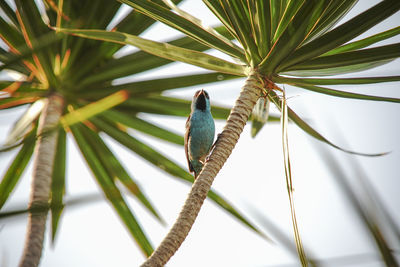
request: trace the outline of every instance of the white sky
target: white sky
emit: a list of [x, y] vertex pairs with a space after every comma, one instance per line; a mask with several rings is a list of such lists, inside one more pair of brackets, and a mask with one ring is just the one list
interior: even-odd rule
[[[389, 155], [377, 158], [352, 157], [334, 149], [329, 149], [345, 167], [347, 174], [353, 177], [352, 159], [358, 162], [368, 176], [362, 178], [370, 181], [399, 225], [400, 211], [398, 207], [400, 202], [398, 165], [400, 161], [399, 124], [400, 105], [392, 103], [341, 99], [286, 87], [289, 97], [288, 105], [335, 144], [357, 151], [370, 153], [392, 151]], [[301, 131], [296, 125], [289, 125], [289, 138], [297, 217], [304, 245], [319, 259], [324, 259], [349, 255], [367, 254], [352, 266], [381, 266], [371, 238], [340, 190], [315, 149], [315, 145], [327, 147]], [[279, 124], [271, 124], [264, 127], [255, 139], [250, 138], [250, 125], [246, 127], [235, 149], [213, 184], [213, 189], [230, 201], [254, 223], [260, 223], [251, 211], [256, 209], [292, 237], [292, 229], [284, 173], [281, 142], [281, 129]], [[51, 246], [49, 230], [40, 266], [97, 266], [137, 266], [145, 259], [109, 204], [105, 201], [98, 201], [78, 208], [65, 208], [55, 246]], [[167, 265], [172, 267], [189, 266], [270, 266], [298, 266], [297, 260], [282, 245], [267, 243], [210, 201], [206, 201], [192, 230], [180, 249]], [[140, 184], [168, 225], [163, 226], [153, 219], [136, 201], [129, 197], [129, 204], [156, 248], [176, 218], [190, 189], [187, 185], [156, 169], [145, 161], [109, 140], [115, 153], [129, 172]], [[80, 154], [74, 141], [68, 141], [67, 197], [71, 198], [101, 192]], [[0, 221], [0, 266], [9, 267], [17, 265], [22, 252], [26, 225], [26, 216]], [[237, 80], [204, 86], [214, 103], [232, 105], [244, 80]], [[29, 195], [31, 164], [3, 210], [26, 206]], [[183, 147], [166, 143], [147, 136], [139, 135], [140, 139], [171, 157], [182, 166], [187, 167]], [[399, 83], [387, 83], [354, 88], [340, 87], [346, 90], [375, 95], [400, 97]], [[193, 71], [204, 71], [199, 68], [177, 63], [156, 72], [146, 72], [131, 79], [143, 79]], [[217, 23], [200, 1], [187, 1], [181, 7], [212, 25]], [[185, 119], [146, 115], [145, 118], [183, 134]], [[0, 112], [0, 122], [1, 142], [22, 109]], [[168, 40], [177, 35], [175, 31], [159, 24], [142, 36], [155, 40]], [[368, 71], [359, 76], [400, 75], [400, 60], [396, 61], [372, 71]], [[368, 34], [399, 26], [400, 17], [398, 13]], [[168, 94], [189, 99], [199, 87], [192, 87], [185, 90], [176, 90]], [[377, 2], [362, 0], [348, 16], [358, 13]], [[15, 153], [0, 156], [0, 169], [3, 173]], [[224, 123], [218, 120], [216, 130], [220, 132]], [[392, 248], [399, 252], [400, 244], [392, 242]], [[268, 236], [275, 237], [273, 233], [265, 231]], [[351, 180], [358, 187], [357, 180]]]

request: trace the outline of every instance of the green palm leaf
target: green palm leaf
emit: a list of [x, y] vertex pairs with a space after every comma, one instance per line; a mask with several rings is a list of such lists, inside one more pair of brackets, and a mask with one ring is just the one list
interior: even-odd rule
[[58, 29], [60, 31], [82, 37], [105, 41], [113, 42], [123, 44], [127, 44], [135, 46], [144, 51], [170, 60], [179, 61], [216, 71], [224, 72], [229, 74], [242, 75], [244, 74], [244, 70], [242, 66], [235, 64], [201, 52], [195, 51], [164, 43], [160, 43], [135, 36], [119, 32], [113, 32], [98, 30], [85, 30], [63, 29]]
[[55, 161], [57, 164], [53, 166], [52, 178], [51, 191], [51, 216], [52, 242], [54, 243], [56, 236], [57, 231], [59, 224], [59, 222], [63, 208], [63, 199], [65, 192], [65, 181], [66, 159], [66, 132], [62, 129], [60, 129], [58, 135], [57, 148], [55, 157]]
[[307, 36], [305, 41], [308, 42], [320, 36], [326, 32], [330, 30], [350, 11], [359, 0], [344, 0], [342, 1], [331, 1], [329, 5], [323, 15], [317, 23], [314, 30]]
[[91, 141], [95, 134], [90, 130], [81, 125], [78, 124], [71, 127], [75, 139], [77, 143], [96, 179], [106, 196], [111, 203], [122, 220], [144, 253], [144, 254], [148, 256], [152, 253], [153, 249], [148, 239], [144, 233], [140, 225], [130, 210], [119, 190], [115, 184], [111, 175], [104, 166], [105, 162], [100, 159], [96, 156], [96, 151]]
[[293, 85], [312, 91], [337, 97], [349, 98], [354, 99], [361, 99], [365, 100], [382, 101], [398, 103], [400, 102], [400, 98], [383, 97], [377, 96], [373, 96], [362, 94], [352, 93], [333, 89], [319, 86], [302, 84], [303, 83], [294, 83]]
[[277, 76], [272, 79], [278, 83], [284, 83], [291, 84], [300, 83], [310, 85], [326, 85], [349, 84], [355, 84], [355, 85], [379, 83], [391, 82], [400, 81], [400, 76], [393, 76], [371, 77], [366, 77], [344, 78], [297, 78], [289, 77]]
[[126, 83], [115, 85], [103, 85], [104, 87], [100, 85], [92, 88], [89, 88], [81, 93], [83, 95], [89, 97], [93, 97], [97, 98], [103, 96], [123, 90], [127, 92], [132, 96], [139, 95], [144, 95], [152, 93], [159, 93], [166, 90], [173, 89], [182, 88], [192, 86], [199, 84], [203, 84], [233, 79], [238, 77], [236, 76], [222, 73], [218, 72], [209, 73], [188, 75], [183, 75], [172, 77], [158, 79], [154, 79], [134, 82]]
[[358, 41], [355, 41], [339, 47], [328, 52], [323, 55], [331, 55], [355, 50], [367, 47], [381, 41], [388, 39], [397, 35], [400, 34], [400, 26], [394, 28], [374, 35], [363, 39]]
[[[13, 160], [11, 164], [7, 170], [2, 178], [0, 185], [0, 209], [4, 205], [20, 178], [30, 160], [33, 153], [34, 148], [34, 144], [32, 142], [28, 142], [23, 145], [18, 153]], [[30, 135], [34, 135], [37, 131], [33, 131]]]
[[270, 50], [271, 44], [271, 33], [272, 29], [268, 26], [272, 24], [271, 23], [270, 9], [271, 11], [270, 1], [248, 1], [250, 16], [250, 21], [252, 28], [252, 33], [255, 37], [255, 42], [258, 50], [258, 54], [259, 54], [261, 58], [265, 58]]
[[91, 143], [93, 148], [101, 161], [104, 167], [108, 171], [109, 175], [114, 181], [118, 179], [129, 191], [133, 195], [148, 209], [150, 213], [154, 215], [161, 223], [162, 219], [153, 206], [144, 194], [137, 184], [131, 177], [123, 167], [119, 161], [108, 147], [104, 142], [100, 136], [96, 134], [90, 134], [90, 139], [87, 135], [87, 140]]
[[287, 26], [285, 30], [275, 42], [269, 53], [260, 64], [260, 69], [266, 73], [270, 73], [290, 54], [303, 42], [305, 38], [312, 30], [314, 25], [323, 14], [330, 1], [306, 1], [301, 7]]
[[[340, 147], [334, 144], [327, 139], [319, 133], [308, 124], [302, 119], [289, 107], [288, 108], [288, 114], [287, 114], [290, 120], [292, 121], [304, 131], [311, 136], [333, 147], [345, 152], [352, 154], [367, 156], [375, 157], [377, 156], [381, 156], [388, 153], [376, 153], [372, 154], [362, 153], [357, 152], [348, 150]], [[279, 97], [275, 92], [270, 92], [268, 96], [271, 101], [275, 104], [278, 109], [281, 109], [282, 105], [282, 101]]]
[[365, 64], [370, 64], [375, 62], [379, 62], [386, 61], [396, 58], [400, 56], [400, 43], [392, 44], [379, 47], [372, 48], [348, 52], [341, 53], [328, 56], [322, 56], [305, 62], [292, 67], [288, 69], [281, 71], [305, 70], [326, 69], [331, 68], [346, 67], [354, 65]]
[[400, 2], [393, 0], [389, 0], [387, 1], [381, 1], [381, 2], [343, 24], [321, 36], [300, 48], [285, 62], [280, 65], [278, 71], [296, 64], [323, 54], [347, 42], [363, 33], [396, 12], [400, 9]]
[[137, 130], [142, 132], [164, 140], [173, 143], [180, 145], [184, 145], [184, 141], [182, 136], [153, 124], [146, 121], [136, 116], [129, 116], [121, 112], [119, 112], [114, 110], [110, 110], [103, 113], [102, 116], [110, 121], [118, 122], [126, 126]]
[[347, 74], [369, 70], [389, 63], [394, 60], [381, 60], [383, 61], [379, 61], [368, 63], [362, 63], [339, 67], [334, 67], [323, 69], [318, 69], [298, 70], [286, 71], [279, 74], [294, 76], [302, 77], [319, 76], [329, 76]]
[[[94, 83], [97, 84], [102, 82], [119, 78], [138, 73], [168, 64], [173, 62], [167, 59], [158, 57], [139, 50], [138, 52], [130, 54], [111, 60], [104, 65], [97, 68], [94, 73], [90, 73], [87, 77], [85, 77], [77, 89]], [[182, 37], [168, 42], [169, 44], [199, 51], [203, 51], [210, 48], [188, 37]], [[217, 28], [222, 35], [227, 33], [221, 28]], [[132, 62], [141, 62], [141, 64], [132, 64]], [[108, 43], [110, 44], [119, 45], [115, 43]]]
[[187, 19], [179, 15], [172, 12], [168, 12], [168, 9], [165, 8], [150, 1], [141, 1], [143, 0], [136, 1], [124, 0], [120, 0], [120, 2], [124, 3], [153, 18], [179, 30], [187, 34], [196, 40], [209, 46], [220, 50], [240, 59], [243, 58], [243, 53], [240, 48], [233, 43], [226, 40], [217, 35], [212, 32], [208, 31]]

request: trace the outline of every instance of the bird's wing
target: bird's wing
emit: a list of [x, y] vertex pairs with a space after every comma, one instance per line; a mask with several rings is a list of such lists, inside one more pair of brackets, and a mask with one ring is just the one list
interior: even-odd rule
[[189, 118], [188, 116], [185, 126], [186, 132], [185, 130], [184, 140], [184, 144], [186, 159], [187, 157], [189, 171], [192, 172], [194, 171], [194, 169], [189, 159], [188, 148], [189, 144], [190, 132], [190, 120], [191, 116], [189, 114]]

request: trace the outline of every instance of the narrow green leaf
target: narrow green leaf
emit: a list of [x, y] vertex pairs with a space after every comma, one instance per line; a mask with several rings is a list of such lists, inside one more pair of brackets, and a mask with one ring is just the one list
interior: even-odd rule
[[286, 29], [288, 25], [296, 14], [300, 9], [303, 4], [304, 4], [305, 0], [290, 0], [287, 4], [285, 8], [283, 10], [283, 15], [280, 19], [273, 37], [272, 41], [275, 42], [281, 35]]
[[360, 64], [379, 62], [385, 60], [389, 60], [400, 57], [400, 43], [395, 43], [397, 44], [393, 44], [377, 47], [360, 50], [341, 53], [327, 56], [323, 56], [312, 59], [303, 63], [298, 64], [287, 69], [282, 69], [282, 71], [305, 70], [317, 70], [329, 68], [344, 67]]
[[234, 31], [237, 38], [244, 48], [246, 53], [247, 62], [252, 66], [256, 66], [262, 60], [258, 54], [258, 50], [255, 43], [254, 36], [252, 36], [252, 32], [251, 28], [249, 15], [247, 6], [243, 4], [243, 1], [231, 0], [233, 1], [221, 1], [222, 7], [223, 8], [231, 26]]
[[[15, 54], [5, 50], [4, 49], [0, 47], [0, 62], [4, 64], [4, 62], [7, 62], [7, 66], [1, 65], [1, 70], [7, 69], [15, 71], [18, 73], [23, 74], [27, 76], [30, 73], [24, 64], [20, 60], [19, 56]], [[28, 61], [27, 59], [24, 63], [26, 64], [26, 61]], [[1, 37], [1, 32], [0, 34], [0, 39]]]
[[[17, 143], [16, 143], [11, 146], [1, 146], [0, 149], [0, 153], [5, 153], [23, 145], [29, 143], [34, 145], [38, 137], [37, 135], [33, 135], [29, 133], [28, 134], [23, 140], [22, 140]], [[32, 129], [31, 133], [37, 130], [34, 129], [36, 128]]]
[[[66, 200], [64, 205], [61, 207], [55, 207], [58, 208], [75, 207], [80, 208], [85, 204], [89, 204], [97, 201], [101, 201], [105, 199], [102, 195], [95, 193], [97, 194], [88, 194], [83, 196], [72, 198], [68, 200]], [[26, 208], [26, 205], [22, 206], [24, 207], [15, 208], [11, 210], [3, 212], [0, 212], [0, 221], [4, 219], [6, 219], [29, 213], [46, 212], [48, 211], [49, 207], [47, 206], [36, 207], [30, 208]]]
[[45, 49], [47, 49], [52, 45], [61, 39], [61, 35], [53, 34], [55, 33], [51, 32], [41, 36], [32, 42], [32, 48], [24, 44], [15, 48], [19, 52], [16, 54], [9, 52], [7, 54], [3, 54], [0, 61], [4, 64], [0, 66], [0, 71], [6, 69], [10, 68], [14, 65], [22, 60], [29, 58], [35, 53], [39, 52]]
[[271, 30], [270, 1], [264, 1], [250, 0], [248, 2], [251, 22], [257, 48], [258, 48], [258, 52], [261, 58], [265, 58], [270, 50], [271, 44]]
[[[74, 83], [78, 84], [81, 79], [85, 78], [92, 73], [95, 68], [112, 58], [112, 56], [118, 49], [122, 47], [120, 44], [101, 42], [96, 42], [85, 49], [84, 48], [79, 49], [80, 55], [77, 60], [80, 62], [85, 63], [77, 65], [73, 72], [74, 74], [72, 78]], [[97, 0], [96, 3], [86, 4], [86, 9], [83, 6], [83, 10], [90, 10], [90, 15], [91, 19], [84, 24], [82, 28], [92, 28], [105, 29], [116, 15], [119, 8], [122, 5], [116, 1], [101, 0]], [[140, 19], [133, 21], [138, 28], [142, 28]], [[64, 27], [76, 27], [76, 25], [70, 23], [63, 26]], [[152, 25], [145, 23], [146, 27]], [[79, 7], [74, 6], [71, 8], [75, 9]], [[106, 10], [103, 6], [107, 6]], [[84, 41], [87, 43], [88, 39]], [[61, 27], [59, 24], [57, 27]], [[143, 18], [144, 16], [139, 17]], [[136, 13], [135, 11], [131, 11]]]
[[[91, 121], [100, 129], [108, 135], [149, 162], [173, 176], [185, 181], [193, 183], [194, 180], [192, 175], [191, 175], [174, 162], [169, 159], [149, 146], [122, 131], [118, 130], [117, 128], [112, 126], [111, 122], [92, 117]], [[210, 190], [207, 196], [218, 205], [224, 209], [265, 239], [270, 240], [252, 224], [239, 212], [223, 198], [216, 193]]]
[[132, 9], [128, 15], [124, 18], [115, 26], [113, 30], [118, 30], [116, 31], [124, 32], [135, 35], [139, 35], [151, 26], [151, 25], [156, 21], [151, 18], [142, 14], [137, 11], [133, 9]]
[[243, 53], [243, 49], [239, 47], [234, 43], [230, 41], [234, 38], [231, 38], [233, 37], [228, 38], [220, 33], [220, 32], [209, 26], [205, 25], [204, 25], [203, 21], [198, 18], [195, 17], [182, 9], [181, 9], [174, 3], [170, 0], [162, 0], [163, 3], [167, 5], [170, 9], [182, 17], [183, 17], [200, 27], [207, 31], [212, 35], [216, 35], [219, 39], [221, 39], [226, 43], [234, 47], [239, 50]]
[[[94, 68], [98, 66], [98, 64], [103, 64], [112, 57], [112, 55], [122, 46], [113, 44], [106, 44], [102, 42], [97, 42], [90, 40], [68, 36], [64, 36], [63, 41], [63, 46], [60, 53], [65, 54], [68, 48], [71, 52], [66, 70], [75, 74], [68, 76], [68, 82], [75, 85], [79, 84], [79, 79], [92, 72]], [[63, 1], [63, 12], [71, 19], [67, 20], [62, 20], [61, 26], [54, 22], [49, 25], [60, 27], [77, 27], [76, 21], [79, 21], [79, 28], [92, 28], [105, 29], [108, 25], [115, 15], [120, 4], [116, 1], [102, 0], [97, 0], [92, 2], [84, 1], [77, 2], [69, 1]], [[141, 27], [140, 22], [135, 20], [136, 26]]]
[[[286, 249], [289, 253], [296, 257], [298, 256], [296, 247], [293, 243], [292, 238], [288, 235], [287, 230], [282, 227], [276, 223], [275, 223], [270, 219], [266, 216], [265, 212], [259, 210], [249, 205], [250, 212], [253, 218], [256, 218], [260, 225], [262, 227], [268, 232], [273, 233], [274, 241], [279, 245]], [[315, 253], [312, 253], [309, 248], [306, 249], [308, 257], [307, 258], [311, 267], [316, 267], [320, 266], [320, 261], [315, 257]], [[328, 260], [329, 264], [333, 260]], [[325, 265], [325, 260], [324, 263]]]
[[1, 9], [7, 17], [15, 26], [19, 25], [18, 21], [14, 11], [13, 10], [6, 1], [0, 1], [0, 7]]
[[[128, 107], [134, 112], [141, 112], [161, 114], [179, 116], [187, 117], [190, 113], [191, 101], [177, 98], [160, 96], [149, 96], [141, 98], [141, 97], [130, 98], [119, 106], [122, 107]], [[215, 119], [226, 119], [230, 112], [230, 109], [216, 106], [211, 106], [211, 111]]]
[[111, 121], [117, 122], [129, 127], [135, 129], [144, 133], [167, 141], [173, 143], [180, 145], [184, 145], [184, 141], [182, 136], [175, 133], [162, 128], [156, 125], [150, 123], [135, 116], [136, 115], [129, 116], [123, 113], [113, 110], [108, 110], [101, 115]]
[[[113, 28], [114, 32], [115, 30], [135, 35], [139, 35], [149, 28], [155, 21], [151, 18], [140, 13], [136, 10], [132, 10]], [[120, 49], [122, 45], [114, 43], [103, 43], [102, 46], [106, 46], [109, 55], [112, 55]]]
[[60, 121], [64, 128], [66, 128], [76, 123], [84, 121], [91, 117], [101, 113], [125, 101], [130, 96], [124, 91], [120, 91], [95, 102], [93, 102], [81, 108], [74, 110], [69, 113], [65, 114], [60, 120]]
[[305, 39], [319, 18], [323, 15], [330, 0], [321, 0], [319, 1], [305, 1], [304, 3], [287, 26], [286, 26], [285, 30], [276, 41], [272, 47], [270, 52], [259, 65], [261, 71], [262, 71], [266, 74], [273, 72], [277, 66], [285, 62], [285, 58], [291, 58], [291, 54]]
[[[120, 105], [119, 105], [117, 109], [124, 112], [128, 115], [139, 112], [178, 116], [187, 117], [190, 113], [191, 101], [182, 99], [169, 97], [159, 96], [147, 96], [149, 97], [142, 98], [138, 97], [129, 99]], [[218, 106], [212, 105], [211, 110], [214, 119], [226, 119], [230, 113], [230, 109]], [[270, 115], [267, 121], [279, 121], [279, 117]]]
[[358, 1], [359, 0], [344, 0], [340, 1], [332, 1], [328, 7], [326, 11], [321, 18], [317, 23], [316, 26], [306, 39], [305, 42], [308, 42], [323, 34], [327, 31], [331, 29], [349, 12]]
[[244, 67], [221, 59], [204, 53], [175, 46], [165, 43], [161, 43], [149, 40], [136, 36], [118, 32], [111, 32], [99, 30], [85, 30], [63, 29], [59, 29], [60, 31], [82, 37], [124, 44], [133, 45], [144, 51], [170, 60], [179, 61], [212, 70], [242, 76], [244, 76]]
[[[140, 112], [157, 114], [178, 116], [187, 117], [190, 112], [190, 106], [191, 102], [188, 100], [184, 100], [175, 98], [165, 97], [159, 96], [161, 97], [145, 97], [141, 98], [137, 97], [129, 99], [123, 103], [118, 107], [118, 110], [124, 110], [124, 107], [132, 113]], [[228, 115], [230, 111], [226, 110], [224, 115]], [[168, 106], [171, 105], [171, 107]]]
[[292, 85], [303, 88], [307, 90], [325, 94], [337, 97], [356, 99], [366, 100], [379, 101], [392, 102], [396, 103], [400, 103], [400, 99], [398, 98], [375, 96], [360, 94], [342, 91], [337, 90], [329, 88], [312, 85], [308, 85], [299, 83], [294, 84], [294, 82]]
[[294, 53], [278, 68], [278, 72], [291, 66], [295, 66], [296, 64], [315, 57], [325, 53], [353, 39], [395, 13], [400, 9], [400, 1], [394, 0], [381, 1], [381, 2], [343, 24], [339, 26], [327, 33], [312, 41], [300, 48]]
[[282, 104], [281, 109], [282, 117], [281, 115], [282, 137], [282, 142], [284, 161], [284, 165], [286, 181], [289, 200], [291, 213], [291, 216], [295, 240], [297, 252], [302, 266], [307, 266], [308, 262], [302, 243], [299, 230], [296, 216], [294, 199], [293, 192], [294, 191], [293, 186], [291, 171], [290, 157], [289, 155], [288, 132], [287, 128], [288, 122], [288, 117], [286, 97], [284, 90], [283, 95], [281, 102]]
[[383, 60], [374, 62], [357, 64], [352, 65], [348, 65], [340, 67], [335, 67], [323, 69], [316, 69], [298, 70], [286, 71], [279, 74], [286, 75], [297, 76], [301, 77], [318, 76], [328, 76], [344, 74], [358, 72], [367, 70], [381, 66], [393, 61], [393, 59], [388, 59], [390, 60]]
[[283, 1], [269, 1], [270, 3], [270, 13], [269, 15], [271, 24], [269, 26], [271, 30], [270, 32], [271, 34], [270, 41], [271, 39], [271, 44], [273, 44], [273, 36], [274, 36], [280, 20], [280, 14], [284, 12], [281, 10], [284, 10], [286, 5], [286, 0], [281, 0]]
[[41, 88], [40, 84], [36, 84], [35, 82], [25, 81], [12, 81], [0, 80], [0, 94], [2, 96], [2, 100], [6, 99], [13, 100], [22, 100], [25, 98], [30, 98], [34, 97], [39, 98], [47, 96], [47, 91]]
[[[321, 135], [297, 115], [293, 110], [288, 107], [288, 115], [290, 120], [297, 124], [300, 128], [311, 136], [331, 146], [344, 152], [352, 154], [372, 157], [381, 156], [387, 153], [381, 153], [369, 154], [356, 152], [345, 149], [342, 148], [334, 144]], [[281, 100], [282, 101], [279, 97], [275, 92], [271, 91], [268, 96], [272, 102], [276, 105], [276, 106], [280, 111], [282, 104]]]
[[230, 55], [239, 59], [244, 59], [244, 54], [241, 48], [240, 48], [233, 43], [219, 36], [213, 32], [209, 31], [187, 19], [159, 5], [150, 1], [140, 0], [131, 1], [129, 0], [117, 0], [128, 5], [134, 8], [140, 12], [172, 27], [180, 31], [194, 39], [208, 46], [219, 50]]
[[[15, 0], [16, 5], [18, 13], [17, 14], [21, 17], [20, 23], [22, 23], [21, 27], [25, 32], [26, 43], [31, 43], [27, 45], [32, 46], [37, 43], [37, 39], [42, 36], [47, 34], [51, 31], [43, 21], [41, 15], [35, 2], [33, 1]], [[37, 67], [44, 71], [47, 81], [50, 85], [55, 86], [56, 82], [56, 79], [53, 71], [52, 64], [50, 59], [53, 53], [52, 49], [47, 49], [45, 52], [39, 51], [36, 55], [40, 62], [36, 62]]]
[[24, 44], [25, 44], [25, 42], [21, 33], [17, 28], [11, 25], [7, 22], [0, 16], [0, 38], [5, 42], [8, 47], [14, 47], [12, 48], [18, 47]]
[[[153, 164], [157, 167], [175, 176], [182, 176], [182, 173], [186, 173], [183, 169], [155, 150], [136, 139], [130, 135], [120, 130], [114, 126], [108, 120], [95, 118], [91, 118], [91, 122], [108, 135], [137, 154]], [[191, 181], [190, 176], [185, 175], [186, 179], [184, 180]]]
[[271, 242], [272, 239], [266, 235], [261, 231], [253, 224], [243, 215], [231, 204], [217, 193], [212, 190], [211, 189], [208, 193], [207, 197], [211, 200], [213, 201], [219, 206], [237, 219], [251, 230], [255, 232], [255, 233], [259, 235], [267, 241]]
[[271, 79], [275, 82], [280, 83], [291, 84], [295, 84], [299, 83], [309, 85], [332, 85], [353, 84], [357, 85], [368, 84], [379, 83], [400, 81], [400, 76], [392, 76], [370, 77], [366, 77], [344, 78], [296, 78], [279, 76], [275, 76]]
[[65, 180], [66, 158], [66, 133], [63, 129], [59, 129], [55, 161], [56, 164], [53, 165], [52, 177], [51, 192], [51, 227], [52, 235], [51, 233], [52, 244], [54, 245], [55, 240], [60, 218], [61, 214], [63, 210], [63, 197], [65, 193]]
[[235, 31], [230, 24], [229, 20], [222, 6], [220, 1], [215, 1], [203, 0], [203, 1], [207, 6], [214, 14], [219, 20], [221, 22], [222, 22], [225, 27], [230, 33], [233, 37], [234, 35], [237, 40], [237, 36]]
[[[117, 2], [118, 1], [100, 0], [96, 0], [100, 3], [97, 10], [90, 10], [93, 15], [93, 26], [97, 28], [100, 28], [105, 29], [115, 17], [119, 8], [121, 7], [121, 3]], [[93, 3], [90, 3], [89, 6], [93, 6]], [[104, 7], [106, 6], [107, 8]]]
[[[135, 74], [162, 66], [173, 62], [173, 61], [146, 53], [147, 52], [140, 51], [118, 58], [110, 60], [104, 65], [95, 70], [94, 74], [90, 74], [84, 80], [80, 82], [76, 90], [82, 89], [86, 89], [88, 85], [111, 80]], [[197, 51], [204, 51], [210, 48], [188, 37], [183, 37], [167, 42], [169, 44]], [[215, 29], [221, 34], [228, 38], [232, 38], [224, 27], [216, 27]], [[142, 64], [132, 64], [132, 62], [139, 62]], [[93, 87], [97, 89], [97, 84]]]
[[150, 256], [153, 251], [152, 246], [143, 231], [140, 225], [126, 203], [111, 176], [109, 176], [102, 163], [99, 159], [90, 143], [88, 143], [84, 136], [83, 131], [90, 131], [81, 124], [76, 124], [70, 127], [70, 128], [79, 147], [85, 159], [93, 173], [98, 183], [101, 187], [105, 195], [116, 211], [143, 252], [147, 257]]
[[392, 29], [376, 34], [358, 41], [352, 42], [332, 50], [324, 54], [324, 56], [332, 55], [355, 50], [367, 47], [378, 42], [382, 41], [400, 34], [400, 26], [399, 26]]
[[39, 97], [32, 97], [8, 97], [0, 98], [0, 110], [9, 108], [16, 107], [23, 105], [32, 103], [38, 100], [40, 98]]
[[87, 142], [91, 144], [91, 145], [108, 174], [113, 180], [117, 179], [131, 192], [133, 196], [137, 198], [139, 202], [141, 202], [155, 218], [157, 218], [159, 222], [163, 222], [162, 218], [159, 215], [151, 203], [145, 195], [137, 184], [126, 171], [119, 161], [113, 153], [99, 136], [99, 135], [94, 132], [90, 130], [86, 130], [81, 133], [83, 133]]
[[[342, 164], [339, 164], [337, 160], [329, 153], [323, 150], [320, 150], [320, 153], [325, 162], [329, 163], [327, 165], [331, 173], [334, 175], [335, 179], [349, 201], [355, 213], [359, 218], [364, 225], [369, 231], [374, 240], [377, 247], [384, 261], [386, 266], [398, 266], [399, 264], [385, 236], [386, 229], [382, 229], [380, 226], [375, 213], [371, 210], [371, 206], [367, 206], [365, 203], [365, 197], [361, 198], [358, 194], [359, 189], [356, 191], [348, 180], [342, 168]], [[364, 179], [366, 177], [361, 177]]]
[[108, 86], [109, 85], [101, 85], [97, 87], [87, 89], [79, 94], [83, 96], [94, 97], [104, 96], [122, 90], [129, 92], [130, 96], [141, 95], [152, 93], [166, 91], [164, 90], [174, 89], [209, 83], [229, 80], [231, 79], [238, 78], [238, 76], [226, 74], [218, 72], [211, 73], [207, 73], [171, 77], [167, 78], [155, 79]]
[[[94, 73], [82, 78], [82, 80], [79, 84], [75, 89], [77, 91], [79, 90], [84, 91], [90, 85], [94, 84], [93, 88], [96, 88], [98, 83], [111, 81], [118, 78], [124, 77], [162, 66], [174, 62], [163, 58], [155, 56], [142, 51], [139, 51], [120, 58], [110, 60], [108, 63], [94, 71]], [[140, 62], [140, 64], [132, 64], [132, 62]]]
[[[35, 146], [34, 142], [26, 142], [15, 157], [5, 173], [1, 181], [0, 186], [0, 209], [4, 204], [7, 200], [10, 194], [13, 190], [18, 181], [30, 160]], [[33, 136], [37, 131], [33, 131], [29, 136]]]

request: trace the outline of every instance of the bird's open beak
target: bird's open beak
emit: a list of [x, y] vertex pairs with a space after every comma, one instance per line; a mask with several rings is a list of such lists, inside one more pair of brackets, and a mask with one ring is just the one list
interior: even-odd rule
[[201, 89], [201, 90], [200, 94], [206, 96], [205, 93], [204, 89]]

